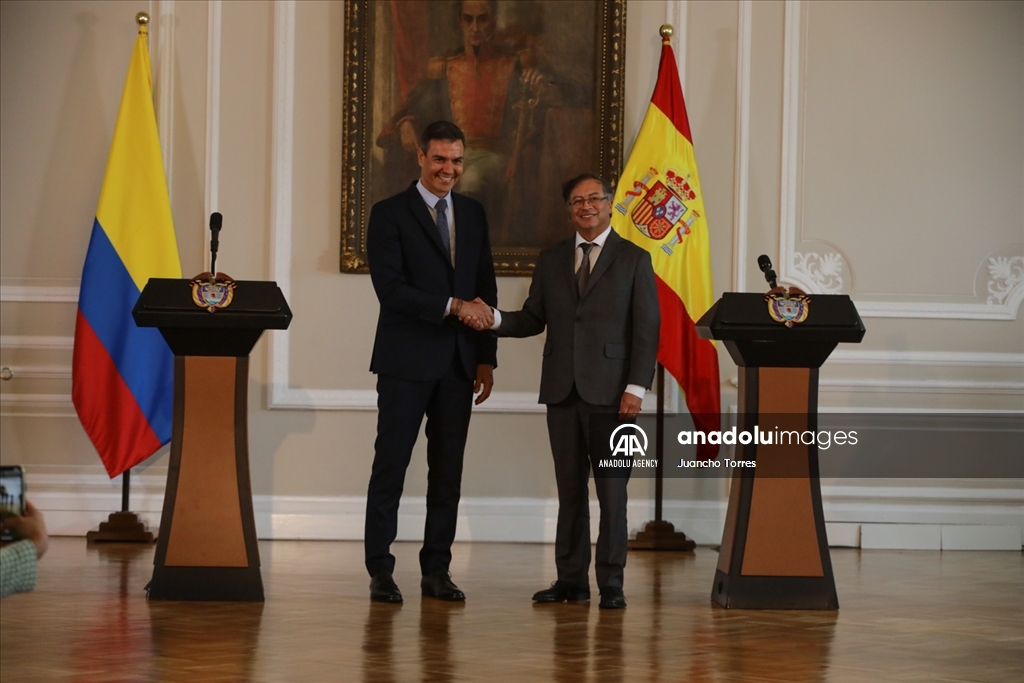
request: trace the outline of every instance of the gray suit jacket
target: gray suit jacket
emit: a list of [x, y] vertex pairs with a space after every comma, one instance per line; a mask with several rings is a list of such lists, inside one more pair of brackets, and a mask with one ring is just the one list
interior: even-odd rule
[[496, 331], [499, 336], [524, 337], [540, 334], [547, 326], [548, 333], [544, 349], [539, 403], [556, 404], [567, 398], [574, 383], [581, 398], [591, 404], [617, 406], [627, 385], [634, 384], [650, 388], [654, 373], [659, 341], [660, 316], [656, 285], [650, 255], [642, 249], [618, 236], [613, 229], [601, 251], [582, 297], [578, 295], [574, 276], [575, 236], [543, 251], [540, 255], [527, 299], [521, 311], [501, 313], [501, 325]]

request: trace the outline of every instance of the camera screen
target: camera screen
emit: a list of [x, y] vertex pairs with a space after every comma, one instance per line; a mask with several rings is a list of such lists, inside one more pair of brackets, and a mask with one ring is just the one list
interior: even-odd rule
[[24, 495], [23, 476], [20, 468], [3, 468], [0, 472], [0, 519], [4, 519], [10, 516], [19, 516], [24, 514]]

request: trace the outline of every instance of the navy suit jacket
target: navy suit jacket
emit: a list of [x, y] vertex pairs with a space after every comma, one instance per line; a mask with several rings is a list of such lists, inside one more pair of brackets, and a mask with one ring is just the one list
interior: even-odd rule
[[380, 310], [370, 368], [372, 372], [414, 381], [431, 381], [441, 378], [451, 365], [457, 349], [461, 365], [468, 378], [475, 378], [477, 364], [496, 365], [496, 340], [488, 333], [476, 332], [444, 313], [448, 298], [453, 297], [469, 301], [479, 297], [492, 306], [497, 305], [497, 290], [485, 212], [481, 204], [471, 198], [454, 193], [450, 195], [454, 212], [456, 261], [454, 267], [443, 245], [437, 228], [414, 182], [407, 190], [377, 203], [372, 207], [367, 230], [367, 252], [371, 279], [380, 304]]

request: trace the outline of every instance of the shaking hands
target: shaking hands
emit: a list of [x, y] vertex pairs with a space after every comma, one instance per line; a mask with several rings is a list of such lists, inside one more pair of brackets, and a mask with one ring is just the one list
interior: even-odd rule
[[478, 331], [490, 329], [494, 322], [493, 309], [478, 297], [472, 301], [459, 301], [456, 305], [456, 309], [455, 313], [462, 323]]

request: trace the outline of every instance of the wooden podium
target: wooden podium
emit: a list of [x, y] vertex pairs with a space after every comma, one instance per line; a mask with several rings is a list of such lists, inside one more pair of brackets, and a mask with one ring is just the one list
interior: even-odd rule
[[[696, 323], [700, 338], [721, 340], [739, 367], [739, 432], [758, 433], [756, 442], [736, 446], [736, 460], [756, 461], [756, 468], [734, 468], [717, 570], [711, 600], [727, 608], [780, 609], [839, 609], [823, 517], [816, 439], [805, 436], [795, 444], [780, 432], [817, 433], [818, 373], [821, 366], [839, 342], [860, 342], [866, 331], [851, 299], [844, 295], [811, 295], [806, 320], [789, 327], [772, 319], [764, 294], [727, 293]], [[770, 437], [771, 446], [762, 442]]]
[[247, 421], [248, 355], [265, 329], [287, 329], [293, 314], [276, 282], [238, 281], [230, 306], [211, 313], [193, 302], [189, 280], [150, 279], [132, 312], [138, 327], [157, 327], [175, 355], [174, 406], [170, 464], [149, 596], [153, 600], [197, 600], [262, 601], [264, 597], [257, 543], [248, 460]]

